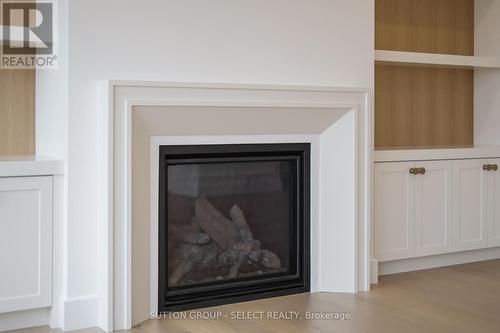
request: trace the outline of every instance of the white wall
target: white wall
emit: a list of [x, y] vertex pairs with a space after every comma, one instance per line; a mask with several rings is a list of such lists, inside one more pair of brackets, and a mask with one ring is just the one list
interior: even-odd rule
[[[51, 70], [38, 70], [36, 74], [36, 154], [47, 156], [67, 160], [68, 144], [68, 91], [69, 69], [68, 46], [68, 29], [69, 23], [68, 14], [69, 10], [68, 1], [56, 1], [55, 17], [54, 21], [56, 38], [55, 51], [58, 57], [58, 68]], [[54, 327], [64, 327], [64, 310], [63, 305], [67, 295], [67, 286], [66, 282], [68, 253], [66, 232], [68, 227], [67, 210], [68, 197], [67, 176], [67, 166], [65, 167], [65, 175], [55, 176], [53, 185], [56, 190], [54, 198], [53, 227], [53, 306], [45, 320], [44, 324], [48, 324]], [[24, 311], [25, 318], [16, 318], [18, 327], [27, 327], [31, 321], [39, 325], [43, 322], [34, 321], [39, 316], [36, 310], [31, 313]]]
[[[500, 144], [500, 70], [482, 69], [480, 70], [475, 70], [474, 78], [475, 82], [475, 94], [474, 98], [475, 108], [475, 144]], [[483, 56], [500, 58], [500, 44], [498, 38], [500, 31], [500, 1], [496, 0], [476, 0], [475, 7], [475, 54], [479, 56]]]
[[[209, 1], [175, 0], [71, 0], [69, 4], [68, 105], [67, 122], [68, 214], [67, 237], [67, 297], [73, 300], [85, 300], [98, 293], [98, 190], [98, 147], [101, 143], [98, 137], [97, 81], [108, 79], [280, 84], [319, 85], [373, 88], [374, 10], [373, 0], [213, 0]], [[60, 92], [48, 92], [46, 98], [53, 97]], [[40, 101], [38, 106], [51, 107]]]

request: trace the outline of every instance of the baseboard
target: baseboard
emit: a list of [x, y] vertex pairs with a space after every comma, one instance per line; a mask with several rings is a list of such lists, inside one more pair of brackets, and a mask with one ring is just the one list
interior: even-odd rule
[[415, 258], [378, 263], [378, 276], [400, 273], [421, 270], [455, 265], [489, 260], [496, 259], [500, 259], [500, 247], [492, 248], [453, 253]]
[[43, 326], [47, 325], [49, 321], [50, 308], [45, 308], [41, 309], [37, 309], [18, 311], [0, 314], [0, 332], [32, 327]]
[[99, 300], [98, 296], [87, 296], [89, 297], [69, 298], [65, 299], [63, 303], [63, 320], [61, 329], [64, 331], [69, 331], [98, 326], [98, 310]]

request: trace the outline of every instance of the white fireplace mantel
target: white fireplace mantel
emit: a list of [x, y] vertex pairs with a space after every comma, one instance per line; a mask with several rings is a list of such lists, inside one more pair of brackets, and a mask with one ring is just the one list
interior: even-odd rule
[[[317, 148], [317, 203], [312, 205], [318, 209], [312, 214], [317, 224], [311, 238], [312, 267], [313, 291], [326, 291], [353, 292], [369, 290], [371, 249], [370, 241], [372, 159], [373, 151], [372, 132], [373, 124], [369, 89], [261, 85], [182, 83], [136, 81], [106, 81], [100, 83], [100, 143], [100, 188], [101, 197], [99, 237], [100, 250], [99, 326], [109, 331], [130, 328], [132, 324], [132, 199], [132, 113], [144, 106], [171, 107], [193, 107], [276, 108], [304, 112], [304, 122], [308, 122], [306, 110], [320, 110], [338, 114], [338, 118], [323, 133], [315, 133]], [[337, 179], [342, 176], [343, 158], [346, 158], [345, 166], [353, 176], [351, 181]], [[286, 128], [279, 133], [265, 133], [266, 135], [283, 134], [298, 138], [297, 134], [315, 134], [311, 133], [282, 133]], [[349, 205], [335, 206], [339, 198], [349, 201]], [[180, 134], [176, 133], [164, 135], [178, 141]], [[211, 142], [221, 142], [224, 133], [217, 133], [217, 140]], [[175, 126], [176, 118], [173, 112], [170, 120]], [[342, 210], [350, 208], [354, 211], [343, 214]], [[343, 143], [341, 137], [353, 137]], [[206, 134], [202, 134], [196, 139], [197, 143]], [[179, 131], [183, 130], [185, 124], [179, 124]], [[333, 222], [337, 212], [340, 218]], [[338, 187], [328, 185], [338, 182]], [[352, 125], [341, 126], [342, 122]], [[188, 133], [191, 138], [197, 134]], [[230, 133], [240, 135], [249, 133]]]

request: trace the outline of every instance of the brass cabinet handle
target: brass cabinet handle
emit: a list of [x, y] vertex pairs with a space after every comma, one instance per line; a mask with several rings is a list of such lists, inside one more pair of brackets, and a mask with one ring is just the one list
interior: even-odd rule
[[483, 170], [488, 171], [497, 171], [498, 169], [498, 165], [496, 164], [487, 164], [483, 165]]
[[424, 168], [410, 168], [410, 171], [409, 169], [410, 174], [414, 175], [418, 175], [419, 174], [424, 175], [426, 173], [426, 169]]

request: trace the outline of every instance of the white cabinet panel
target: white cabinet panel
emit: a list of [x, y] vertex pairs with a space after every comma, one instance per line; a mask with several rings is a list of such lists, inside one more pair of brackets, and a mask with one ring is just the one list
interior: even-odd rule
[[51, 306], [52, 300], [52, 176], [38, 177], [0, 178], [0, 313], [21, 310]]
[[[489, 231], [488, 246], [491, 247], [500, 246], [500, 170], [498, 169], [496, 170], [488, 171], [488, 208], [489, 224], [490, 226]], [[500, 168], [500, 159], [497, 159], [486, 162], [488, 164], [496, 165]]]
[[453, 199], [454, 210], [453, 224], [454, 228], [454, 250], [466, 250], [477, 249], [487, 247], [487, 172], [482, 169], [484, 163], [480, 160], [460, 160], [453, 162], [453, 170], [454, 176], [453, 185], [454, 201]]
[[415, 198], [414, 202], [415, 208], [415, 255], [428, 255], [444, 253], [451, 250], [452, 238], [452, 161], [435, 161], [433, 162], [416, 162], [415, 166], [418, 168], [425, 168], [425, 174], [414, 176], [416, 181], [415, 190]]
[[414, 234], [412, 216], [413, 218], [412, 206], [415, 176], [409, 175], [409, 170], [413, 165], [413, 163], [389, 163], [375, 165], [375, 234], [375, 246], [376, 256], [379, 261], [393, 260], [407, 258], [412, 255], [413, 241]]

